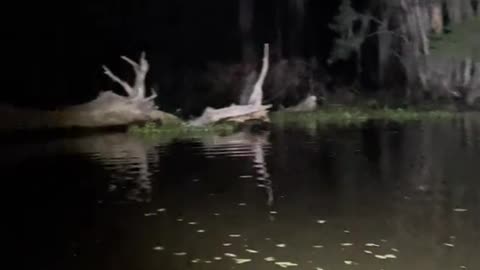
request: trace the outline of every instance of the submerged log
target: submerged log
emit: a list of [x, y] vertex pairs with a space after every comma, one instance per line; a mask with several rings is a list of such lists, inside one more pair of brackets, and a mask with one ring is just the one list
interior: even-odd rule
[[241, 123], [252, 120], [256, 120], [264, 122], [269, 122], [268, 114], [268, 110], [272, 105], [262, 105], [263, 95], [263, 85], [269, 69], [269, 44], [264, 44], [264, 53], [262, 63], [262, 68], [259, 77], [254, 85], [253, 90], [249, 89], [245, 89], [245, 91], [251, 91], [251, 95], [246, 100], [246, 104], [242, 104], [238, 105], [234, 104], [228, 107], [217, 109], [207, 107], [201, 116], [192, 120], [187, 124], [194, 126], [203, 126], [222, 121]]
[[58, 110], [52, 111], [26, 110], [9, 107], [8, 110], [10, 114], [15, 115], [15, 121], [8, 121], [1, 127], [5, 129], [57, 128], [101, 128], [115, 126], [126, 126], [131, 124], [147, 122], [153, 121], [162, 123], [175, 121], [179, 121], [177, 117], [159, 110], [155, 104], [156, 93], [152, 90], [152, 94], [147, 97], [145, 83], [145, 79], [149, 69], [149, 65], [145, 57], [143, 52], [138, 63], [126, 57], [121, 58], [133, 67], [135, 74], [135, 80], [133, 86], [113, 74], [113, 72], [104, 65], [104, 73], [115, 82], [121, 85], [126, 93], [126, 96], [119, 95], [111, 91], [107, 91], [100, 93], [96, 99], [90, 102], [68, 107]]

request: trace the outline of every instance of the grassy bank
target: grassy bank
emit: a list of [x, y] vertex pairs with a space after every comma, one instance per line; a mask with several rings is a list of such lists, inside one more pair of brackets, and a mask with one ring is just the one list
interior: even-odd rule
[[174, 123], [163, 125], [158, 124], [154, 123], [148, 123], [141, 126], [134, 126], [130, 127], [128, 131], [129, 133], [143, 136], [148, 137], [160, 137], [164, 138], [168, 140], [176, 138], [196, 138], [204, 136], [213, 135], [228, 135], [234, 133], [238, 127], [232, 124], [221, 124], [211, 125], [203, 127], [196, 127], [188, 126], [183, 123]]
[[[453, 118], [456, 114], [452, 112], [440, 110], [388, 109], [390, 108], [375, 109], [355, 107], [331, 106], [312, 112], [291, 112], [281, 111], [271, 113], [271, 123], [276, 126], [281, 127], [289, 126], [293, 125], [308, 128], [312, 126], [324, 125], [343, 126], [360, 125], [370, 120], [383, 120], [387, 122], [394, 122], [401, 123], [410, 121], [429, 120], [448, 119]], [[166, 140], [200, 138], [205, 136], [218, 135], [229, 135], [234, 133], [240, 128], [237, 124], [224, 123], [212, 125], [204, 127], [194, 127], [188, 126], [182, 123], [176, 123], [164, 125], [151, 123], [141, 126], [134, 126], [129, 129], [130, 133], [148, 137], [162, 138]]]
[[447, 119], [455, 116], [455, 112], [431, 110], [426, 111], [409, 109], [388, 109], [390, 108], [376, 109], [355, 108], [347, 107], [330, 107], [311, 112], [301, 112], [297, 113], [293, 112], [278, 112], [272, 113], [272, 123], [282, 126], [286, 125], [295, 124], [301, 125], [304, 124], [328, 124], [344, 126], [351, 125], [359, 125], [370, 120], [383, 120], [391, 122], [401, 122], [438, 119]]

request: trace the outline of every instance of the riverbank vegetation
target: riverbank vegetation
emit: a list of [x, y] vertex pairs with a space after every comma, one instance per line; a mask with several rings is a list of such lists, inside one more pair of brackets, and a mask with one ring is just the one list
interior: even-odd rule
[[331, 106], [312, 112], [276, 112], [272, 114], [272, 121], [273, 123], [281, 126], [311, 124], [310, 123], [329, 125], [339, 125], [343, 126], [348, 125], [359, 125], [371, 120], [380, 120], [388, 122], [394, 122], [401, 123], [413, 121], [430, 120], [444, 120], [453, 118], [457, 114], [453, 112], [441, 110], [432, 110], [406, 109], [397, 109], [387, 108], [375, 109], [356, 107]]
[[[104, 66], [101, 80], [112, 90], [102, 92], [89, 102], [48, 110], [2, 110], [17, 116], [4, 120], [3, 126], [7, 128], [102, 128], [108, 126], [133, 126], [132, 130], [149, 134], [161, 132], [201, 133], [214, 131], [226, 122], [242, 123], [252, 120], [275, 123], [277, 119], [291, 119], [321, 122], [363, 122], [369, 119], [382, 119], [400, 121], [450, 114], [445, 112], [418, 110], [418, 106], [424, 104], [448, 104], [458, 108], [480, 108], [480, 61], [479, 56], [480, 39], [475, 36], [480, 30], [479, 1], [463, 0], [436, 0], [428, 1], [412, 0], [366, 1], [338, 0], [323, 22], [323, 32], [314, 34], [325, 47], [319, 52], [306, 52], [296, 44], [305, 41], [294, 37], [306, 37], [307, 33], [296, 33], [308, 23], [317, 23], [304, 18], [321, 17], [315, 7], [320, 2], [300, 0], [293, 5], [272, 4], [275, 15], [267, 20], [276, 19], [265, 29], [256, 28], [254, 17], [260, 7], [253, 1], [243, 1], [238, 9], [231, 9], [238, 15], [241, 38], [236, 41], [237, 51], [242, 54], [227, 61], [210, 62], [206, 60], [195, 69], [174, 68], [178, 61], [160, 63], [154, 53], [149, 54], [149, 62], [144, 51], [139, 58], [120, 57], [134, 70], [128, 72], [114, 65], [113, 61], [105, 59], [105, 65], [112, 66], [112, 70]], [[367, 98], [377, 100], [375, 108], [354, 105]], [[281, 10], [285, 8], [295, 20], [284, 22]], [[285, 34], [293, 42], [285, 44], [281, 40]], [[150, 58], [155, 68], [150, 71]], [[306, 108], [311, 112], [298, 113]], [[277, 32], [266, 29], [273, 26]], [[269, 32], [272, 36], [260, 35]], [[332, 104], [343, 104], [339, 108]], [[328, 40], [322, 37], [328, 33]], [[262, 33], [254, 35], [257, 30]]]
[[149, 122], [142, 125], [132, 125], [128, 130], [129, 133], [145, 136], [149, 136], [156, 137], [161, 136], [175, 138], [190, 138], [206, 136], [211, 135], [228, 135], [232, 134], [237, 130], [239, 126], [235, 124], [231, 123], [221, 123], [213, 124], [205, 126], [198, 127], [194, 126], [190, 126], [184, 123], [174, 123], [165, 125], [163, 124], [158, 124], [153, 122]]
[[[278, 111], [270, 113], [270, 125], [278, 127], [318, 125], [349, 126], [353, 126], [360, 125], [371, 120], [378, 120], [388, 122], [404, 123], [408, 122], [419, 121], [447, 120], [456, 117], [458, 113], [446, 110], [435, 110], [415, 108], [386, 108], [350, 107], [337, 105], [339, 106], [326, 106], [317, 110], [305, 112], [299, 111]], [[245, 125], [232, 122], [223, 122], [200, 127], [191, 126], [184, 123], [178, 123], [166, 125], [152, 123], [132, 126], [129, 130], [130, 133], [144, 136], [174, 138], [195, 138], [214, 135], [230, 135], [242, 129]]]

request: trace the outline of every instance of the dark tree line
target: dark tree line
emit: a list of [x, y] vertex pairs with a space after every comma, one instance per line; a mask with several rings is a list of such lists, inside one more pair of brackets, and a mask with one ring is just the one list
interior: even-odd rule
[[[358, 79], [365, 75], [376, 82], [377, 87], [397, 98], [404, 99], [411, 102], [430, 100], [460, 100], [472, 106], [480, 94], [480, 61], [468, 52], [463, 52], [462, 56], [444, 55], [435, 52], [435, 48], [432, 44], [434, 39], [446, 35], [452, 28], [477, 19], [479, 14], [479, 1], [465, 0], [371, 0], [367, 9], [360, 11], [353, 9], [350, 0], [344, 0], [331, 27], [339, 34], [332, 55], [331, 61], [336, 61], [347, 58], [356, 57], [356, 75]], [[371, 54], [373, 48], [376, 64], [368, 66], [371, 70], [364, 72], [365, 66], [361, 56], [367, 51]]]
[[258, 61], [262, 54], [263, 42], [271, 43], [271, 68], [265, 82], [265, 99], [267, 103], [286, 106], [297, 103], [310, 93], [318, 96], [320, 102], [344, 102], [358, 94], [374, 94], [412, 102], [428, 100], [460, 100], [473, 105], [478, 95], [480, 66], [474, 57], [451, 58], [438, 56], [433, 45], [434, 38], [448, 33], [455, 26], [479, 17], [479, 0], [401, 0], [327, 1], [302, 0], [260, 1], [247, 0], [198, 2], [194, 1], [160, 3], [148, 0], [118, 2], [109, 0], [56, 9], [49, 5], [40, 4], [21, 13], [31, 21], [14, 20], [6, 30], [8, 53], [6, 61], [11, 70], [22, 70], [7, 76], [7, 88], [18, 89], [1, 94], [15, 96], [14, 100], [35, 103], [42, 100], [55, 108], [58, 103], [73, 103], [92, 99], [99, 90], [119, 89], [102, 75], [101, 65], [108, 65], [126, 79], [129, 73], [117, 59], [121, 54], [136, 59], [144, 49], [152, 66], [151, 74], [146, 83], [158, 91], [157, 103], [167, 111], [182, 110], [184, 116], [200, 113], [206, 106], [221, 107], [237, 101], [240, 92], [253, 83], [260, 69]]

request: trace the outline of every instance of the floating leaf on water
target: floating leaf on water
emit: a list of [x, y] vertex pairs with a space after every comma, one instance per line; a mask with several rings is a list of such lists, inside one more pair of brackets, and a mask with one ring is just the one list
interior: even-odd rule
[[373, 254], [373, 252], [369, 250], [364, 250], [364, 253], [369, 254]]
[[241, 175], [240, 178], [244, 179], [253, 178], [253, 176], [251, 175]]
[[267, 257], [263, 259], [268, 262], [272, 262], [276, 260], [275, 259], [274, 257]]
[[343, 262], [347, 265], [352, 265], [353, 263], [353, 261], [347, 260], [346, 260]]
[[380, 247], [380, 245], [373, 243], [366, 243], [365, 246], [370, 247]]
[[324, 270], [324, 269], [320, 267], [317, 267], [314, 269], [319, 270]]
[[250, 259], [246, 259], [234, 258], [234, 260], [237, 264], [241, 264], [253, 261]]
[[156, 216], [158, 214], [154, 213], [145, 213], [144, 216], [148, 217], [152, 216]]
[[265, 238], [266, 241], [270, 241], [272, 239], [270, 238]]
[[214, 260], [217, 261], [222, 260], [222, 257], [214, 257]]
[[396, 255], [391, 254], [381, 255], [377, 255], [379, 254], [375, 255], [375, 259], [376, 258], [384, 260], [389, 259], [393, 259], [397, 258]]
[[313, 248], [319, 249], [325, 247], [322, 245], [314, 245]]
[[467, 267], [465, 266], [460, 266], [461, 269], [467, 269]]
[[201, 260], [197, 258], [198, 259], [192, 259], [191, 262], [194, 263], [199, 263]]
[[391, 248], [391, 250], [395, 252], [399, 252], [399, 250], [395, 248]]
[[188, 254], [185, 252], [175, 252], [177, 253], [173, 253], [173, 255], [178, 256], [184, 256]]
[[344, 234], [345, 233], [349, 234], [351, 232], [348, 230], [344, 230]]
[[192, 225], [197, 225], [199, 223], [195, 222], [190, 222], [187, 224]]
[[222, 245], [226, 247], [233, 245], [230, 243], [223, 243]]
[[155, 246], [153, 249], [153, 250], [158, 251], [163, 251], [164, 249], [164, 247], [162, 246]]
[[277, 214], [279, 212], [275, 211], [270, 211], [270, 214]]
[[452, 247], [453, 249], [454, 245], [455, 244], [448, 243], [444, 243], [443, 245], [448, 247]]
[[200, 229], [196, 231], [199, 233], [204, 233], [206, 231], [202, 229]]
[[234, 238], [238, 238], [242, 236], [239, 234], [229, 234], [229, 237]]
[[177, 219], [178, 222], [181, 222], [185, 219], [180, 218]]
[[225, 253], [224, 255], [227, 257], [236, 257], [238, 256], [232, 253]]
[[256, 250], [250, 249], [246, 249], [246, 252], [251, 253], [260, 253]]
[[277, 244], [276, 246], [282, 248], [286, 247], [286, 244], [280, 243], [281, 244]]
[[209, 260], [206, 260], [205, 263], [207, 264], [211, 264], [213, 262]]
[[387, 241], [386, 239], [381, 239], [380, 241], [384, 243], [388, 242]]
[[292, 267], [298, 266], [299, 265], [294, 263], [288, 262], [275, 262], [275, 264], [283, 268]]
[[455, 207], [454, 212], [467, 212], [468, 210], [469, 209], [460, 208], [456, 208]]
[[352, 243], [341, 243], [341, 246], [346, 247], [355, 245]]
[[161, 208], [157, 209], [157, 212], [164, 212], [167, 210], [164, 208]]
[[317, 223], [320, 224], [325, 224], [326, 222], [326, 220], [317, 220]]

